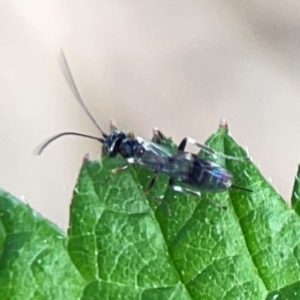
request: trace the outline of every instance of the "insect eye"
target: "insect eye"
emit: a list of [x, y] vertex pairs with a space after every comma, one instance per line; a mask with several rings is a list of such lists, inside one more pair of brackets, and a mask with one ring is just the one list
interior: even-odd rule
[[136, 146], [135, 151], [135, 153], [141, 155], [139, 154], [143, 154], [144, 150], [142, 146]]

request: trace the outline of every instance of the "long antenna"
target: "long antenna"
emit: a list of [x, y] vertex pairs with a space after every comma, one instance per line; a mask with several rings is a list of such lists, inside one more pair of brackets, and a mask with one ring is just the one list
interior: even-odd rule
[[96, 140], [100, 142], [100, 143], [104, 143], [104, 139], [93, 136], [92, 136], [85, 134], [74, 132], [65, 132], [58, 134], [48, 139], [44, 142], [38, 147], [37, 148], [34, 152], [38, 155], [40, 155], [48, 145], [57, 139], [63, 136], [68, 135], [73, 135], [82, 137]]
[[65, 78], [72, 92], [76, 99], [89, 117], [97, 128], [99, 129], [103, 137], [106, 138], [107, 136], [96, 121], [86, 106], [78, 90], [74, 80], [69, 66], [67, 60], [63, 51], [61, 49], [60, 54], [58, 60]]

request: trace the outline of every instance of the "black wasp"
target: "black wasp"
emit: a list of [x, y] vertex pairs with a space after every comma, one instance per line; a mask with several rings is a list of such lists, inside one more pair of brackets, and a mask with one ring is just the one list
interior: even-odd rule
[[239, 160], [246, 160], [249, 158], [244, 158], [229, 156], [219, 153], [208, 147], [190, 138], [184, 138], [177, 149], [173, 149], [162, 145], [164, 138], [163, 134], [157, 129], [154, 129], [154, 142], [148, 141], [140, 137], [136, 137], [132, 132], [126, 134], [111, 122], [111, 132], [107, 135], [97, 123], [85, 105], [83, 100], [79, 93], [64, 54], [61, 50], [59, 59], [63, 73], [75, 97], [92, 121], [101, 132], [102, 137], [97, 137], [75, 132], [64, 132], [56, 135], [49, 139], [38, 149], [38, 155], [53, 141], [65, 135], [74, 135], [97, 140], [102, 144], [102, 154], [111, 158], [120, 155], [127, 161], [124, 165], [112, 170], [112, 173], [117, 173], [127, 169], [130, 164], [134, 164], [144, 166], [155, 172], [146, 190], [146, 193], [153, 187], [157, 174], [162, 173], [170, 177], [169, 184], [176, 191], [200, 196], [200, 191], [224, 192], [230, 188], [235, 188], [246, 191], [251, 192], [248, 188], [233, 185], [233, 176], [226, 168], [210, 160], [202, 158], [197, 155], [184, 151], [187, 143], [190, 143], [198, 147], [216, 157], [222, 157], [226, 159]]

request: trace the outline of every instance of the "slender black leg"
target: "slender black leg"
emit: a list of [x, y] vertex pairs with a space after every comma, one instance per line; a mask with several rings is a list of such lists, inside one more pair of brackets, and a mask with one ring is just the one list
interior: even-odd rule
[[[171, 214], [171, 211], [169, 205], [165, 200], [164, 202], [164, 196], [151, 196], [151, 200], [153, 200], [159, 203], [160, 204], [165, 204], [167, 207], [167, 214], [170, 218]], [[153, 176], [146, 189], [145, 190], [145, 194], [147, 197], [150, 191], [153, 187], [155, 183], [158, 174], [156, 171]]]
[[[162, 144], [161, 143], [164, 137], [162, 133], [156, 128], [153, 128], [153, 137], [154, 141], [158, 144]], [[157, 170], [154, 174], [147, 187], [145, 190], [145, 194], [148, 195], [150, 191], [153, 187], [155, 183], [157, 178], [158, 173]]]
[[146, 189], [145, 190], [145, 194], [148, 195], [150, 191], [153, 187], [156, 181], [156, 179], [158, 174], [159, 173], [155, 172], [148, 185]]
[[187, 138], [184, 138], [179, 145], [178, 148], [179, 151], [184, 151], [187, 143]]
[[[162, 140], [165, 138], [164, 136], [158, 128], [153, 128], [153, 140], [158, 144], [162, 144]], [[159, 172], [155, 171], [153, 176], [147, 187], [145, 191], [145, 194], [148, 195], [150, 191], [153, 187], [156, 181], [158, 173]]]

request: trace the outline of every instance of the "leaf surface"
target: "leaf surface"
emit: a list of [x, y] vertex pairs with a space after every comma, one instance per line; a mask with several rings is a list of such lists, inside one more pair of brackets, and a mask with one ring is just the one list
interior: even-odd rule
[[81, 290], [80, 286], [85, 282], [69, 258], [66, 247], [67, 241], [65, 234], [57, 227], [38, 214], [27, 205], [12, 196], [4, 191], [0, 191], [0, 295], [0, 299], [23, 299], [76, 299], [80, 296]]
[[[263, 177], [251, 161], [217, 160], [234, 175], [235, 185], [252, 189], [251, 193], [233, 188], [224, 193], [203, 192], [201, 198], [178, 193], [169, 188], [167, 176], [159, 176], [153, 189], [146, 198], [144, 191], [153, 173], [142, 167], [131, 167], [118, 175], [111, 175], [111, 169], [125, 163], [121, 158], [113, 159], [103, 158], [100, 162], [85, 160], [76, 185], [70, 210], [70, 225], [67, 236], [55, 226], [31, 210], [28, 206], [4, 192], [0, 192], [0, 299], [32, 299], [137, 299], [141, 300], [164, 299], [199, 299], [203, 300], [228, 299], [259, 299], [288, 300], [299, 299], [300, 289], [300, 222], [298, 213], [300, 189], [297, 177], [295, 183], [292, 200], [295, 211], [290, 208]], [[246, 152], [235, 143], [225, 128], [220, 128], [208, 141], [209, 146], [228, 155], [244, 157]], [[167, 139], [165, 145], [175, 146]], [[226, 205], [226, 211], [219, 208]]]

